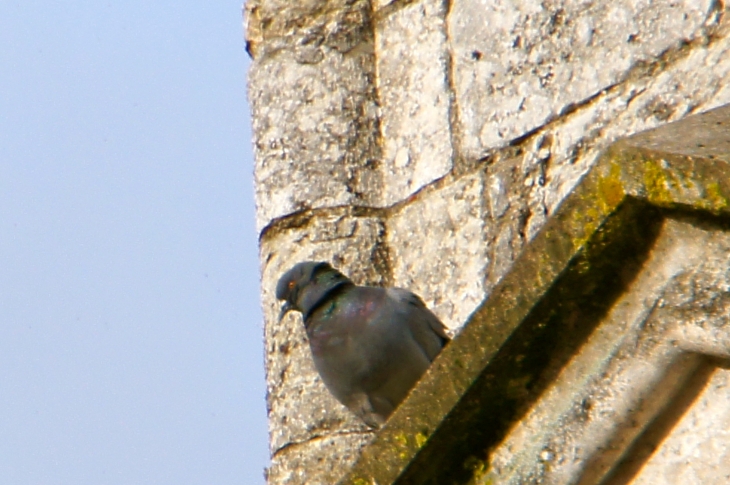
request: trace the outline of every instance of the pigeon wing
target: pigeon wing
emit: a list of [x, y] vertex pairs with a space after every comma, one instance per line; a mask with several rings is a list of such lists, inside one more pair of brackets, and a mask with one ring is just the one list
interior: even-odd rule
[[442, 322], [429, 310], [421, 299], [415, 294], [406, 289], [396, 288], [388, 288], [387, 291], [389, 296], [404, 313], [410, 330], [413, 336], [416, 341], [426, 354], [431, 362], [441, 350], [446, 343], [450, 340], [446, 332], [446, 328]]

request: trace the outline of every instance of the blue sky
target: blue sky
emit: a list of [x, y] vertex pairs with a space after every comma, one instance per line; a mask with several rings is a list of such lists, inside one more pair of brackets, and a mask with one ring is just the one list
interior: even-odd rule
[[241, 1], [204, 2], [0, 1], [0, 484], [261, 484], [268, 456], [264, 396], [263, 353], [252, 176], [253, 170], [245, 77], [248, 66], [241, 23]]

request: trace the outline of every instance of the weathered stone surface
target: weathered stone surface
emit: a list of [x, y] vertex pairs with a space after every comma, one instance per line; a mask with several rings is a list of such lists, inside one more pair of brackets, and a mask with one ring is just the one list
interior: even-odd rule
[[[706, 382], [699, 382], [703, 387], [691, 407], [679, 419], [669, 436], [659, 440], [642, 443], [645, 448], [635, 451], [641, 457], [651, 455], [646, 462], [639, 463], [640, 469], [636, 470], [631, 466], [626, 466], [626, 475], [636, 473], [631, 485], [663, 485], [673, 483], [692, 485], [700, 485], [730, 481], [730, 449], [727, 445], [730, 440], [730, 373], [727, 369], [713, 366], [710, 370], [711, 374]], [[659, 428], [657, 434], [664, 430]], [[616, 478], [622, 479], [623, 475]]]
[[[730, 342], [730, 230], [690, 220], [668, 219], [664, 224], [641, 270], [612, 306], [608, 314], [531, 409], [490, 454], [488, 472], [476, 483], [529, 484], [601, 483], [603, 479], [622, 472], [620, 461], [625, 452], [632, 459], [635, 453], [629, 447], [660, 413], [672, 413], [682, 394], [688, 391], [703, 362], [701, 354], [716, 354], [721, 346], [721, 357], [730, 358], [730, 348], [721, 344]], [[719, 393], [719, 399], [730, 402], [730, 388]], [[714, 421], [715, 415], [704, 415], [697, 424]], [[684, 339], [686, 333], [701, 333], [701, 338]], [[711, 453], [704, 459], [715, 463], [716, 457]], [[704, 347], [695, 343], [703, 340], [707, 343]]]
[[[509, 255], [526, 240], [531, 239], [587, 170], [594, 165], [600, 154], [614, 141], [640, 131], [730, 102], [730, 24], [725, 21], [704, 31], [705, 38], [700, 37], [691, 45], [665, 53], [661, 59], [634, 69], [626, 81], [603, 91], [598, 96], [579, 106], [569, 113], [552, 121], [519, 145], [522, 152], [521, 159], [503, 159], [495, 163], [496, 168], [504, 172], [512, 171], [509, 179], [513, 180], [503, 198], [517, 210], [510, 217], [523, 223], [500, 228], [499, 242], [507, 251], [498, 251], [496, 265], [509, 269], [514, 259]], [[524, 184], [523, 190], [515, 190], [519, 184]]]
[[[387, 255], [383, 253], [384, 223], [377, 215], [356, 215], [344, 209], [315, 217], [304, 215], [287, 227], [279, 227], [276, 235], [267, 236], [261, 241], [262, 279], [262, 295], [265, 323], [267, 383], [267, 401], [269, 412], [270, 444], [277, 475], [303, 476], [305, 463], [317, 463], [319, 468], [342, 467], [341, 456], [330, 452], [332, 446], [320, 440], [328, 435], [338, 435], [337, 441], [340, 445], [351, 439], [350, 453], [371, 433], [327, 391], [314, 367], [300, 315], [292, 311], [279, 323], [278, 316], [282, 304], [275, 299], [274, 290], [279, 277], [295, 263], [306, 260], [323, 260], [330, 261], [360, 284], [383, 284], [383, 265], [387, 264]], [[291, 453], [304, 453], [301, 446], [308, 446], [309, 461], [286, 457]], [[304, 481], [288, 483], [311, 483]]]
[[[730, 358], [730, 106], [618, 142], [565, 200], [478, 309], [370, 445], [365, 447], [356, 465], [341, 483], [501, 483], [628, 483], [627, 479], [656, 480], [652, 475], [640, 473], [634, 457], [669, 477], [672, 461], [647, 461], [648, 455], [687, 456], [691, 451], [711, 450], [696, 461], [707, 465], [685, 469], [691, 483], [703, 483], [728, 471], [716, 457], [728, 451], [711, 452], [725, 437], [712, 430], [711, 422], [726, 415], [702, 416], [710, 395], [723, 402], [730, 400], [730, 393], [719, 376]], [[679, 421], [683, 414], [699, 419], [696, 437]]]
[[609, 4], [572, 0], [549, 2], [480, 2], [476, 0], [457, 0], [451, 7], [449, 18], [449, 37], [452, 43], [455, 85], [463, 151], [467, 156], [477, 158], [488, 150], [500, 147], [587, 101], [601, 91], [625, 80], [632, 68], [641, 62], [655, 59], [669, 48], [675, 48], [699, 35], [708, 19], [713, 20], [718, 3], [708, 0], [663, 1], [647, 2], [620, 1]]
[[276, 218], [311, 208], [345, 205], [373, 205], [380, 200], [379, 148], [377, 142], [377, 110], [374, 77], [374, 57], [368, 3], [363, 1], [349, 2], [314, 1], [294, 4], [263, 1], [247, 5], [249, 32], [254, 31], [261, 39], [256, 55], [260, 56], [253, 64], [249, 73], [249, 96], [251, 100], [255, 153], [255, 174], [258, 230], [262, 230]]
[[421, 296], [428, 305], [451, 330], [460, 327], [469, 315], [483, 299], [487, 290], [485, 283], [489, 268], [487, 232], [489, 217], [485, 186], [485, 173], [481, 171], [463, 177], [441, 188], [431, 191], [391, 215], [387, 224], [387, 243], [394, 253], [391, 264], [394, 285], [411, 289]]
[[[541, 190], [545, 184], [545, 158], [538, 146], [531, 146], [520, 154], [516, 154], [500, 157], [487, 168], [489, 203], [491, 214], [491, 222], [488, 234], [490, 257], [492, 264], [486, 281], [489, 290], [503, 277], [512, 265], [524, 245], [545, 222], [547, 213], [541, 199], [533, 197], [534, 192]], [[532, 145], [544, 144], [544, 139], [538, 137]]]
[[272, 484], [332, 485], [342, 476], [357, 457], [362, 446], [371, 439], [372, 433], [362, 434], [350, 433], [342, 435], [334, 434], [315, 438], [305, 443], [291, 447], [273, 458], [271, 466], [267, 471], [267, 481]]
[[434, 180], [446, 175], [452, 167], [452, 152], [449, 114], [451, 98], [448, 82], [448, 56], [444, 18], [446, 9], [444, 0], [424, 0], [404, 7], [379, 20], [376, 25], [375, 33], [377, 84], [380, 107], [380, 126], [382, 137], [383, 205], [389, 205], [401, 200]]
[[[689, 114], [704, 111], [730, 102], [730, 31], [726, 23], [715, 31], [711, 41], [704, 41], [675, 53], [675, 58], [662, 65], [657, 64], [643, 73], [638, 73], [628, 82], [604, 93], [592, 103], [578, 109], [574, 113], [555, 122], [545, 130], [545, 136], [550, 136], [550, 157], [546, 165], [546, 187], [541, 195], [548, 210], [552, 212], [586, 170], [595, 163], [600, 153], [617, 139], [672, 121], [680, 119]], [[660, 72], [652, 74], [658, 68]]]
[[367, 0], [305, 0], [294, 2], [283, 0], [250, 0], [245, 3], [244, 16], [244, 25], [249, 53], [256, 59], [277, 55], [283, 51], [294, 51], [300, 61], [312, 60], [316, 62], [325, 56], [327, 50], [335, 50], [341, 53], [347, 53], [370, 37], [369, 27], [370, 5]]

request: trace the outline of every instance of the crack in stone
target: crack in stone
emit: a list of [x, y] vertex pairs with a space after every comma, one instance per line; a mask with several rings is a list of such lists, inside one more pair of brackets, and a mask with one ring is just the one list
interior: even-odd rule
[[337, 431], [326, 434], [316, 434], [304, 440], [298, 441], [292, 441], [287, 443], [276, 449], [271, 455], [272, 460], [287, 449], [306, 445], [319, 440], [322, 440], [337, 436], [342, 436], [373, 435], [375, 431], [367, 430], [344, 430], [342, 431]]
[[466, 168], [459, 162], [462, 158], [462, 153], [460, 141], [461, 137], [458, 131], [461, 125], [457, 103], [455, 72], [454, 63], [455, 63], [453, 51], [450, 46], [449, 37], [448, 19], [451, 12], [452, 4], [452, 0], [443, 0], [444, 10], [443, 24], [444, 28], [443, 32], [446, 39], [446, 60], [445, 64], [446, 70], [445, 74], [449, 100], [448, 101], [449, 130], [452, 153], [452, 167], [451, 172]]
[[[373, 16], [375, 21], [379, 22], [389, 17], [413, 4], [419, 3], [420, 0], [393, 0], [392, 2], [381, 7], [372, 6]], [[371, 0], [371, 5], [375, 0]]]

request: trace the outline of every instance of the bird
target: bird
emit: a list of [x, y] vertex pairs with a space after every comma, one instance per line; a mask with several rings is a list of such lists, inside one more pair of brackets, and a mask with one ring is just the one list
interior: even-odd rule
[[281, 276], [276, 286], [276, 298], [284, 301], [278, 321], [292, 310], [301, 312], [315, 367], [325, 385], [334, 397], [371, 428], [380, 428], [424, 373], [449, 340], [445, 326], [417, 295], [403, 288], [359, 286], [327, 262], [305, 261], [295, 265]]

